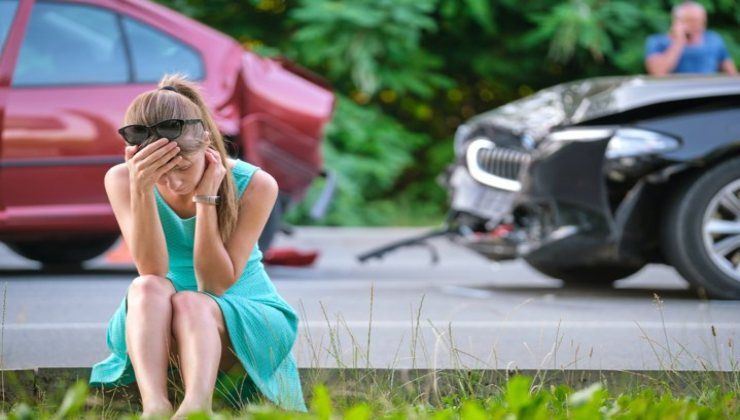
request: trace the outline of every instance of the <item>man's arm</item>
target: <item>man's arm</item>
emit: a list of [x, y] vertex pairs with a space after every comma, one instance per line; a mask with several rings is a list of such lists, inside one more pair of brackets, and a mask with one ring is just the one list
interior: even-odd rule
[[669, 38], [669, 44], [666, 46], [659, 36], [652, 36], [647, 39], [645, 51], [645, 68], [649, 74], [659, 76], [666, 75], [672, 72], [676, 67], [680, 58], [686, 43], [685, 33], [682, 26], [678, 23], [673, 24]]
[[728, 74], [733, 75], [737, 74], [737, 70], [735, 66], [734, 62], [727, 49], [723, 39], [719, 34], [714, 34], [712, 35], [716, 35], [717, 41], [719, 45], [719, 54], [718, 59], [720, 63], [719, 67], [719, 71], [724, 72]]
[[687, 36], [685, 28], [682, 23], [678, 21], [674, 21], [670, 29], [668, 36], [669, 43], [666, 45], [659, 36], [652, 36], [647, 39], [645, 53], [645, 66], [649, 74], [660, 76], [673, 72], [677, 65], [687, 41]]
[[720, 67], [722, 71], [731, 75], [738, 75], [737, 70], [732, 58], [728, 58], [724, 60], [723, 60]]
[[645, 66], [649, 74], [659, 76], [667, 75], [674, 70], [681, 56], [684, 46], [679, 43], [672, 42], [668, 48], [663, 53], [655, 53], [648, 56], [645, 61]]

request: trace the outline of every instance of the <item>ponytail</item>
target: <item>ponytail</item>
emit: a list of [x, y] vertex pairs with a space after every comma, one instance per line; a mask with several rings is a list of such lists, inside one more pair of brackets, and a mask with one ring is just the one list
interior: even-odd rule
[[198, 86], [181, 73], [172, 73], [163, 75], [158, 84], [158, 88], [169, 87], [174, 88], [177, 94], [184, 96], [197, 107], [198, 111], [211, 140], [211, 147], [217, 151], [227, 171], [225, 176], [218, 190], [218, 195], [221, 197], [217, 205], [218, 223], [221, 240], [226, 243], [236, 227], [239, 208], [236, 185], [232, 173], [226, 164], [227, 157], [225, 141], [217, 126], [211, 113], [205, 102]]

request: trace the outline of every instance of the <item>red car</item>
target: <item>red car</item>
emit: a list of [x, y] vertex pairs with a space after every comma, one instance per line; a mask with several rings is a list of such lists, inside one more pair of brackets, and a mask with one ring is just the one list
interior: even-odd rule
[[[266, 251], [287, 206], [302, 200], [308, 187], [317, 176], [325, 176], [320, 148], [324, 129], [334, 110], [335, 99], [330, 87], [323, 79], [284, 59], [266, 59], [246, 50], [234, 39], [159, 4], [146, 1], [79, 0], [71, 1], [0, 0], [0, 240], [22, 256], [49, 264], [78, 263], [104, 253], [119, 237], [120, 232], [104, 190], [103, 178], [109, 167], [123, 161], [124, 142], [117, 131], [129, 102], [142, 91], [153, 89], [164, 72], [180, 71], [201, 84], [224, 136], [235, 143], [230, 155], [251, 162], [272, 174], [279, 183], [281, 193], [259, 243]], [[318, 216], [330, 200], [334, 182], [326, 182], [329, 187], [314, 210]]]

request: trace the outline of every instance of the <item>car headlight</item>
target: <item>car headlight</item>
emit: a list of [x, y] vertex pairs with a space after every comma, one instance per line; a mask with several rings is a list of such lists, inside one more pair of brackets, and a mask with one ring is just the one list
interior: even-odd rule
[[641, 129], [631, 128], [619, 128], [609, 142], [605, 154], [607, 159], [637, 156], [664, 152], [677, 149], [681, 143], [675, 138], [656, 132]]
[[560, 142], [587, 141], [610, 138], [605, 154], [607, 159], [630, 157], [666, 152], [680, 147], [679, 139], [656, 132], [643, 129], [624, 127], [620, 128], [608, 127], [593, 127], [583, 128], [579, 127], [552, 132], [548, 136], [550, 141]]

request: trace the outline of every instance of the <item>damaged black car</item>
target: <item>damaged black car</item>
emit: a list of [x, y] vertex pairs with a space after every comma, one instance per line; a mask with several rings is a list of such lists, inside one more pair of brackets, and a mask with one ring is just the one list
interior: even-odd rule
[[592, 78], [557, 85], [471, 118], [458, 127], [454, 141], [455, 161], [447, 170], [443, 180], [451, 195], [447, 234], [453, 240], [495, 261], [521, 258], [541, 273], [571, 283], [610, 283], [633, 274], [651, 262], [672, 265], [701, 297], [740, 299], [740, 76], [696, 76], [657, 77], [641, 76]]

